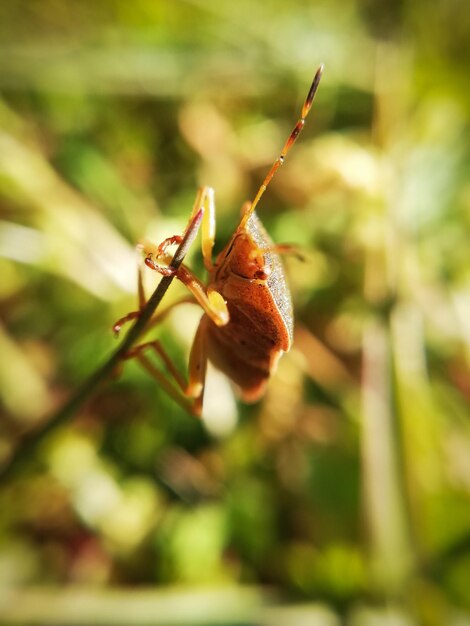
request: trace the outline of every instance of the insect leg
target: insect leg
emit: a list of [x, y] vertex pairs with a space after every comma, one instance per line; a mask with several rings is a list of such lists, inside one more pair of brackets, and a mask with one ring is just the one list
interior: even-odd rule
[[[204, 316], [198, 326], [191, 350], [189, 362], [189, 381], [187, 385], [168, 354], [160, 342], [156, 340], [144, 343], [134, 348], [127, 354], [126, 358], [136, 358], [140, 363], [161, 385], [170, 396], [174, 399], [186, 410], [196, 416], [201, 416], [207, 366], [206, 330], [207, 317]], [[162, 361], [167, 370], [167, 375], [160, 371], [144, 353], [147, 349], [152, 349]], [[185, 398], [192, 398], [192, 403]]]
[[[189, 381], [187, 386], [162, 345], [157, 341], [149, 342], [137, 347], [129, 354], [129, 358], [136, 357], [143, 366], [162, 386], [169, 395], [174, 399], [186, 410], [199, 418], [202, 410], [207, 364], [206, 330], [208, 318], [204, 315], [199, 324], [190, 353], [189, 364]], [[153, 348], [168, 368], [168, 372], [174, 382], [168, 379], [143, 353], [148, 348]], [[194, 401], [189, 401], [188, 397]]]
[[[184, 410], [196, 416], [200, 415], [200, 410], [196, 411], [195, 407], [197, 403], [186, 400], [187, 392], [187, 387], [186, 382], [181, 375], [163, 346], [158, 340], [154, 340], [136, 346], [125, 355], [125, 359], [136, 358], [139, 362], [147, 371], [176, 402], [180, 404]], [[181, 298], [157, 313], [152, 317], [146, 327], [147, 331], [154, 327], [159, 323], [177, 306], [181, 304], [197, 304], [197, 301], [191, 296], [186, 296]], [[140, 311], [134, 311], [117, 321], [113, 328], [115, 333], [118, 334], [123, 324], [136, 318], [140, 315]], [[148, 349], [152, 349], [166, 367], [166, 373], [162, 372], [148, 357], [145, 353]]]
[[[203, 217], [201, 225], [201, 246], [204, 264], [208, 271], [212, 271], [214, 267], [212, 261], [212, 254], [215, 237], [215, 213], [214, 190], [209, 186], [199, 188], [189, 220], [189, 226], [198, 214], [201, 209], [203, 210]], [[145, 264], [152, 269], [164, 275], [168, 275], [171, 271], [166, 265], [170, 258], [167, 254], [167, 249], [172, 245], [179, 244], [183, 237], [179, 235], [175, 235], [167, 238], [157, 246], [146, 239], [141, 245], [141, 249], [145, 254]], [[163, 262], [161, 265], [159, 261]]]
[[113, 325], [112, 329], [113, 333], [116, 337], [119, 336], [120, 331], [123, 326], [129, 322], [135, 320], [140, 316], [141, 312], [140, 310], [136, 311], [132, 311], [127, 314], [121, 318], [118, 319]]
[[[188, 401], [186, 397], [192, 397], [187, 391], [188, 387], [184, 379], [161, 343], [157, 340], [153, 340], [139, 345], [135, 347], [126, 355], [126, 359], [136, 358], [148, 373], [161, 385], [163, 389], [187, 411], [195, 415], [200, 415], [200, 410], [197, 409], [197, 402]], [[165, 367], [166, 372], [162, 372], [144, 353], [151, 349], [161, 361]]]
[[[176, 276], [189, 290], [193, 295], [196, 300], [216, 325], [222, 326], [228, 323], [229, 319], [229, 313], [225, 302], [223, 298], [217, 291], [210, 289], [206, 290], [204, 286], [201, 282], [183, 263], [176, 272]], [[148, 257], [145, 260], [147, 267], [156, 271], [162, 273], [162, 267], [154, 262], [153, 260]]]
[[201, 247], [205, 268], [209, 271], [213, 270], [212, 254], [215, 238], [215, 210], [214, 189], [208, 186], [204, 186], [198, 190], [191, 214], [190, 221], [198, 212], [202, 208], [204, 212], [201, 227]]
[[204, 209], [204, 214], [201, 226], [201, 248], [205, 267], [208, 271], [212, 271], [214, 267], [212, 260], [212, 255], [215, 238], [215, 211], [214, 190], [210, 187], [202, 187], [198, 193], [198, 197], [200, 196], [199, 205], [197, 204], [198, 198], [196, 200], [195, 207], [202, 206]]
[[[149, 321], [146, 327], [147, 331], [149, 330], [165, 319], [170, 312], [177, 306], [181, 304], [198, 304], [196, 300], [191, 296], [184, 296], [162, 310], [157, 312]], [[119, 335], [121, 328], [127, 323], [139, 317], [141, 312], [140, 310], [136, 311], [133, 311], [118, 320], [113, 326], [113, 331], [115, 335]]]
[[192, 345], [189, 362], [189, 381], [186, 390], [186, 395], [194, 399], [194, 411], [196, 415], [201, 416], [207, 366], [207, 343], [206, 339], [207, 317], [203, 316], [200, 322]]
[[184, 410], [191, 414], [198, 416], [193, 406], [192, 402], [187, 400], [181, 392], [164, 373], [159, 370], [149, 358], [145, 354], [141, 353], [136, 356], [139, 362], [149, 374], [153, 377], [169, 396], [175, 400]]
[[138, 293], [138, 302], [139, 310], [142, 310], [146, 303], [147, 299], [145, 294], [143, 278], [143, 267], [144, 267], [142, 259], [142, 248], [140, 244], [136, 245], [137, 257], [137, 271]]
[[252, 251], [250, 255], [252, 258], [256, 258], [259, 254], [263, 255], [265, 254], [272, 253], [280, 255], [291, 255], [296, 257], [300, 261], [306, 261], [305, 257], [299, 249], [299, 247], [294, 244], [274, 244], [267, 247], [260, 248], [256, 248]]
[[129, 351], [126, 355], [126, 359], [137, 357], [147, 350], [152, 349], [165, 365], [171, 377], [183, 393], [186, 388], [186, 384], [170, 357], [161, 343], [157, 340], [153, 340], [151, 341], [140, 344]]
[[118, 336], [123, 325], [138, 318], [142, 309], [144, 308], [147, 300], [145, 293], [143, 279], [142, 245], [138, 244], [136, 247], [137, 257], [137, 275], [138, 297], [138, 302], [139, 310], [130, 312], [115, 322], [112, 328], [114, 334]]
[[219, 292], [210, 288], [206, 290], [204, 286], [196, 276], [185, 266], [181, 264], [176, 277], [188, 288], [205, 312], [217, 326], [223, 326], [229, 322], [229, 313], [225, 301]]
[[[144, 263], [151, 268], [165, 274], [166, 268], [155, 263], [150, 259], [153, 252], [158, 257], [159, 255], [164, 256], [166, 261], [170, 261], [166, 254], [167, 247], [175, 243], [179, 243], [183, 238], [183, 236], [174, 236], [164, 240], [158, 247], [147, 241], [136, 246], [137, 254], [137, 274], [138, 296], [138, 302], [139, 310], [131, 312], [121, 318], [114, 324], [112, 329], [115, 335], [118, 335], [123, 325], [138, 318], [147, 301], [145, 294], [143, 279], [143, 271]], [[201, 204], [196, 202], [187, 225], [185, 232], [189, 230], [194, 222], [198, 217]], [[201, 196], [203, 191], [211, 188], [202, 188], [197, 196]], [[142, 252], [146, 253], [145, 261], [143, 261]], [[167, 272], [171, 272], [170, 267]], [[167, 314], [167, 311], [162, 312]]]

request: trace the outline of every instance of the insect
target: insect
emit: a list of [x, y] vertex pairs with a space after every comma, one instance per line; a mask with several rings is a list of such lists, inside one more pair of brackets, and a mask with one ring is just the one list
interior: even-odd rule
[[[254, 402], [263, 395], [269, 378], [282, 354], [291, 348], [293, 337], [293, 314], [291, 298], [279, 254], [292, 251], [292, 246], [273, 244], [255, 211], [261, 197], [303, 128], [323, 72], [322, 64], [317, 71], [301, 111], [301, 115], [278, 157], [267, 174], [253, 201], [244, 203], [239, 224], [225, 247], [213, 262], [212, 255], [215, 237], [215, 211], [214, 192], [211, 187], [203, 187], [198, 192], [185, 234], [199, 221], [201, 226], [202, 254], [208, 277], [206, 286], [183, 264], [176, 270], [168, 265], [172, 259], [167, 250], [170, 246], [181, 243], [183, 236], [177, 235], [167, 238], [158, 247], [148, 242], [140, 245], [142, 251], [138, 274], [139, 311], [132, 312], [117, 321], [113, 328], [117, 335], [123, 324], [138, 317], [146, 302], [143, 287], [143, 257], [145, 266], [163, 275], [174, 274], [188, 289], [191, 295], [176, 302], [169, 308], [155, 315], [150, 321], [148, 327], [155, 325], [175, 306], [184, 302], [197, 302], [204, 311], [194, 338], [189, 359], [188, 383], [179, 373], [160, 341], [150, 341], [133, 348], [127, 358], [136, 357], [167, 391], [195, 415], [201, 415], [207, 364], [209, 360], [235, 383], [244, 401]], [[167, 368], [164, 375], [145, 355], [146, 350], [153, 350]]]

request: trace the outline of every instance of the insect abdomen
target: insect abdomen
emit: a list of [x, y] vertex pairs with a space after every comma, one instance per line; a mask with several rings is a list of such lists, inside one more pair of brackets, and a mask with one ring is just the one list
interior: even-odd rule
[[252, 281], [236, 276], [230, 276], [223, 287], [223, 295], [226, 300], [230, 316], [230, 322], [221, 328], [210, 323], [208, 331], [208, 356], [215, 366], [229, 376], [240, 389], [245, 400], [254, 400], [261, 395], [265, 383], [271, 374], [280, 355], [290, 348], [290, 335], [264, 281]]

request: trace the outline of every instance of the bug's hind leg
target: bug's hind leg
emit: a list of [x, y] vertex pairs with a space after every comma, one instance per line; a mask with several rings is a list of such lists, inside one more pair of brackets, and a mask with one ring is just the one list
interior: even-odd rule
[[199, 324], [191, 349], [189, 361], [189, 381], [185, 392], [187, 396], [194, 399], [194, 410], [196, 415], [201, 416], [202, 409], [208, 358], [207, 351], [207, 329], [208, 317], [204, 315]]
[[[176, 367], [173, 361], [161, 343], [157, 340], [146, 342], [135, 347], [126, 354], [126, 359], [136, 358], [145, 369], [184, 410], [198, 417], [201, 416], [207, 366], [206, 331], [206, 325], [208, 318], [204, 316], [199, 325], [192, 345], [189, 362], [189, 382], [187, 383]], [[165, 368], [165, 372], [161, 371], [149, 358], [145, 353], [152, 349]]]
[[[135, 358], [142, 366], [159, 384], [165, 391], [172, 398], [186, 411], [195, 416], [200, 416], [202, 408], [202, 393], [196, 382], [204, 383], [205, 367], [202, 357], [198, 359], [199, 365], [190, 367], [190, 380], [188, 384], [161, 343], [157, 340], [145, 342], [134, 347], [125, 355], [124, 360]], [[181, 304], [198, 304], [192, 296], [185, 296], [154, 315], [149, 322], [146, 328], [147, 331], [161, 322], [173, 309]], [[123, 324], [136, 318], [140, 315], [140, 311], [134, 311], [119, 320], [113, 327], [117, 334]], [[164, 371], [155, 364], [146, 353], [151, 350], [156, 355], [164, 367]], [[200, 341], [201, 334], [196, 333], [198, 349], [192, 348], [190, 363], [194, 361], [193, 353], [201, 354]]]
[[[148, 341], [137, 346], [128, 352], [125, 357], [127, 359], [136, 359], [142, 366], [158, 383], [166, 392], [166, 393], [189, 413], [194, 413], [191, 403], [185, 399], [184, 394], [186, 387], [186, 383], [173, 362], [166, 350], [158, 340]], [[163, 363], [166, 373], [162, 372], [145, 353], [151, 349]]]

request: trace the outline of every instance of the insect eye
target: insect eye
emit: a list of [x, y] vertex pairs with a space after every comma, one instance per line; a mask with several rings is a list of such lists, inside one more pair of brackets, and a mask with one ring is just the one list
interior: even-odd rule
[[267, 280], [269, 273], [264, 270], [257, 270], [254, 275], [255, 280], [256, 279], [263, 280]]

